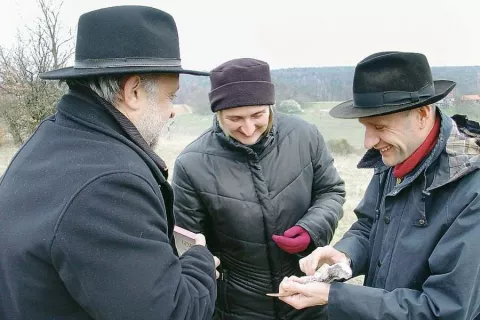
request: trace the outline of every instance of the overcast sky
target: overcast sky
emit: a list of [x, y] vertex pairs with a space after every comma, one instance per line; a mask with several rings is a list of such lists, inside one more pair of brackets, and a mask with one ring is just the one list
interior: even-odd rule
[[[423, 52], [432, 66], [457, 65], [480, 65], [480, 0], [327, 0], [284, 0], [171, 0], [137, 0], [133, 1], [115, 0], [65, 0], [61, 14], [62, 21], [68, 27], [75, 27], [81, 13], [104, 7], [126, 4], [146, 5], [162, 9], [173, 15], [178, 27], [183, 67], [209, 70], [229, 59], [241, 57], [252, 57], [267, 61], [273, 69], [293, 67], [336, 66], [353, 66], [366, 56], [377, 51], [394, 50]], [[3, 0], [0, 12], [0, 45], [9, 46], [14, 41], [17, 29], [32, 22], [39, 13], [35, 0]]]

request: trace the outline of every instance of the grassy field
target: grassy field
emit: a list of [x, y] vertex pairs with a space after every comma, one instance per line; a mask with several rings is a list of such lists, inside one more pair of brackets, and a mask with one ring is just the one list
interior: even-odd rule
[[[347, 200], [344, 206], [344, 217], [340, 222], [334, 237], [332, 244], [337, 242], [356, 220], [353, 210], [361, 199], [363, 195], [372, 173], [371, 170], [360, 170], [355, 167], [360, 159], [361, 155], [340, 156], [334, 155], [335, 161], [335, 165], [341, 176], [346, 181]], [[175, 159], [181, 150], [212, 124], [212, 115], [204, 116], [192, 114], [176, 116], [175, 121], [171, 127], [168, 135], [160, 141], [159, 145], [156, 151], [166, 162], [169, 168], [172, 170]], [[328, 110], [337, 103], [316, 103], [304, 107], [305, 113], [297, 115], [308, 121], [315, 124], [323, 135], [326, 141], [333, 139], [346, 139], [349, 143], [358, 148], [361, 148], [363, 144], [363, 131], [361, 125], [355, 120], [340, 120], [331, 118], [328, 114]], [[9, 139], [4, 145], [0, 146], [0, 175], [2, 174], [17, 149]], [[361, 283], [361, 277], [349, 281], [352, 283]]]
[[[324, 103], [310, 103], [308, 108], [304, 108], [304, 113], [300, 113], [295, 115], [316, 125], [326, 140], [346, 139], [352, 145], [358, 148], [363, 148], [363, 127], [357, 120], [343, 119], [335, 119], [328, 115], [328, 110], [338, 103], [332, 102]], [[187, 114], [176, 117], [174, 125], [172, 127], [172, 138], [179, 134], [189, 136], [196, 136], [209, 127], [212, 123], [212, 115], [207, 115]]]

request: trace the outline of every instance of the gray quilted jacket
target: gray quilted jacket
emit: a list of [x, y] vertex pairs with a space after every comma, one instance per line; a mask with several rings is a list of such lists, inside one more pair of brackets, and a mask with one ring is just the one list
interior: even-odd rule
[[295, 116], [275, 114], [273, 130], [251, 148], [225, 137], [215, 118], [213, 126], [182, 151], [175, 163], [172, 183], [175, 199], [174, 211], [177, 225], [206, 235], [208, 248], [221, 259], [222, 276], [218, 283], [216, 319], [323, 319], [326, 309], [321, 307], [298, 311], [278, 300], [266, 296], [266, 292], [276, 292], [283, 277], [291, 275], [303, 275], [299, 269], [299, 255], [291, 255], [281, 250], [272, 240], [272, 234], [281, 234], [293, 225], [299, 225], [308, 231], [312, 239], [311, 248], [328, 244], [343, 213], [342, 209], [345, 193], [344, 184], [333, 164], [333, 159], [326, 147], [325, 142], [315, 126]]

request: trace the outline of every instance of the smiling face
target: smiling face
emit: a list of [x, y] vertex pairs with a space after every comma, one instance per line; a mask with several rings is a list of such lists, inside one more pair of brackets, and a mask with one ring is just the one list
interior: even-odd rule
[[217, 113], [217, 117], [221, 127], [225, 134], [233, 138], [244, 145], [252, 145], [256, 143], [268, 129], [271, 122], [270, 112], [270, 108], [267, 104], [260, 106], [250, 106], [238, 107], [222, 110]]
[[394, 166], [403, 162], [421, 145], [428, 135], [433, 126], [435, 119], [435, 108], [430, 106], [425, 106], [416, 109], [385, 115], [370, 117], [360, 118], [359, 122], [365, 126], [365, 131], [364, 146], [368, 149], [374, 148], [380, 151], [384, 163], [389, 166]]

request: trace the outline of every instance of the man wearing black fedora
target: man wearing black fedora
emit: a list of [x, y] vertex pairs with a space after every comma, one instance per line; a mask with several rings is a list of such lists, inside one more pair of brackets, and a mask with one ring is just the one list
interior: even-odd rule
[[285, 279], [281, 286], [281, 292], [292, 294], [280, 299], [298, 308], [328, 304], [329, 319], [453, 319], [457, 320], [480, 319], [480, 247], [477, 242], [480, 228], [480, 139], [440, 111], [434, 104], [446, 96], [455, 86], [454, 82], [445, 80], [433, 81], [429, 64], [425, 56], [419, 53], [399, 52], [380, 52], [367, 57], [356, 66], [353, 84], [353, 100], [342, 103], [330, 111], [331, 116], [339, 118], [358, 118], [365, 128], [365, 147], [369, 150], [359, 163], [358, 168], [374, 168], [374, 174], [363, 199], [355, 210], [358, 220], [336, 245], [318, 248], [300, 262], [301, 270], [311, 275], [321, 264], [343, 262], [350, 263], [354, 276], [365, 275], [364, 287], [338, 282], [331, 284], [300, 284], [298, 278]]
[[40, 78], [66, 81], [70, 90], [58, 102], [56, 114], [44, 120], [15, 156], [0, 182], [0, 319], [211, 319], [216, 299], [216, 267], [220, 262], [206, 249], [204, 235], [197, 235], [196, 244], [179, 258], [175, 248], [172, 233], [174, 225], [172, 189], [167, 181], [167, 169], [164, 162], [153, 150], [165, 121], [172, 116], [172, 101], [178, 88], [179, 74], [209, 75], [203, 72], [186, 70], [181, 67], [176, 24], [170, 15], [154, 8], [138, 6], [118, 6], [85, 13], [79, 19], [74, 67], [45, 72]]

